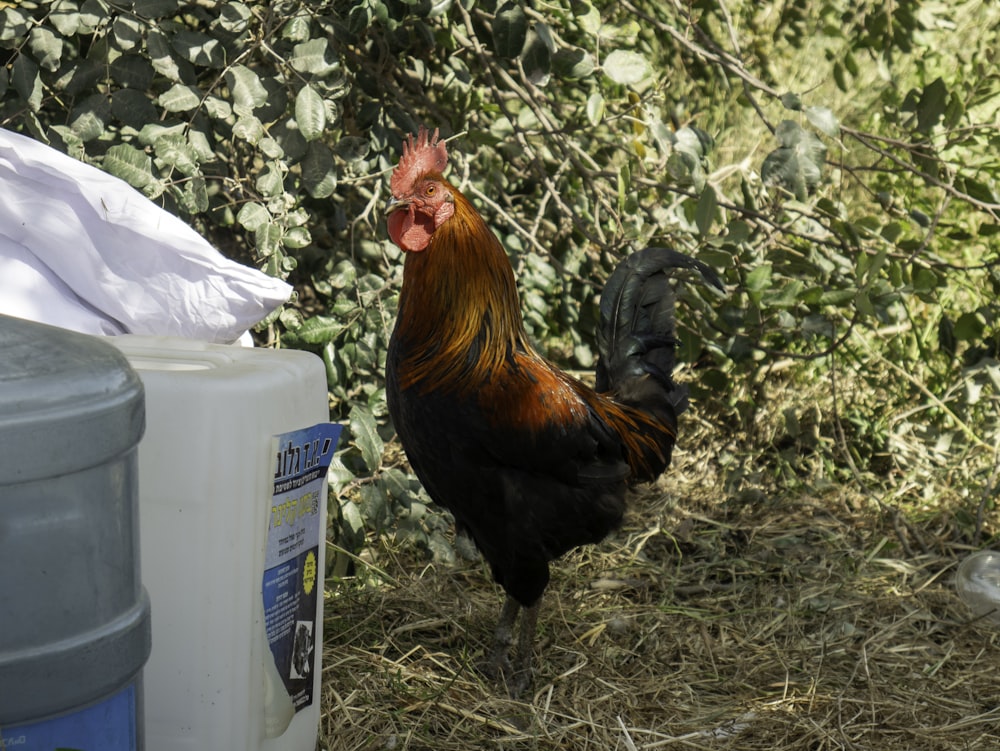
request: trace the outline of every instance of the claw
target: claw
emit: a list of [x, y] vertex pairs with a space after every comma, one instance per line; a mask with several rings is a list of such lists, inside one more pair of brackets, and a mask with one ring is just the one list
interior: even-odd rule
[[526, 661], [518, 659], [519, 666], [514, 668], [510, 679], [504, 681], [507, 687], [510, 698], [518, 701], [532, 686], [534, 677], [532, 668], [528, 665], [522, 664]]
[[494, 651], [489, 657], [481, 661], [477, 666], [480, 673], [491, 681], [507, 683], [507, 676], [513, 676], [515, 672], [513, 665], [508, 654]]

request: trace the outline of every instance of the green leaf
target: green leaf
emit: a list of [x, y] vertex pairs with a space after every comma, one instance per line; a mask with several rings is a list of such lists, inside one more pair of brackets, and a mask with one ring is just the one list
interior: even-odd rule
[[257, 74], [245, 66], [241, 65], [235, 65], [226, 71], [225, 77], [232, 96], [235, 111], [240, 115], [249, 115], [255, 108], [263, 106], [268, 100], [268, 93]]
[[152, 84], [155, 75], [155, 71], [151, 63], [145, 58], [138, 54], [126, 54], [118, 57], [110, 64], [110, 70], [113, 80], [120, 85], [139, 90], [145, 94]]
[[886, 262], [889, 248], [888, 244], [883, 244], [879, 250], [874, 256], [870, 256], [866, 253], [861, 253], [858, 258], [858, 263], [856, 267], [856, 271], [859, 282], [866, 288], [870, 287], [876, 279], [881, 269]]
[[628, 46], [635, 45], [639, 34], [642, 28], [636, 19], [629, 19], [621, 22], [620, 25], [609, 24], [602, 24], [598, 31], [598, 35], [602, 40], [620, 42]]
[[826, 147], [814, 133], [804, 130], [795, 122], [786, 120], [779, 124], [775, 134], [782, 146], [766, 156], [761, 167], [761, 177], [764, 183], [781, 187], [794, 195], [797, 200], [804, 201], [820, 182], [825, 164]]
[[634, 85], [649, 77], [651, 69], [647, 60], [642, 54], [628, 50], [615, 50], [608, 55], [603, 64], [603, 72], [616, 83], [624, 85]]
[[180, 135], [165, 135], [154, 141], [154, 150], [157, 158], [166, 164], [175, 168], [186, 176], [195, 175], [199, 170], [197, 155], [185, 137]]
[[682, 184], [691, 185], [699, 192], [703, 190], [706, 184], [706, 176], [703, 164], [706, 155], [714, 146], [714, 141], [708, 133], [696, 127], [684, 126], [671, 135], [672, 143], [672, 151], [668, 158], [667, 165], [668, 171], [674, 180]]
[[361, 453], [363, 461], [370, 471], [374, 471], [381, 465], [381, 459], [384, 449], [384, 443], [378, 433], [376, 420], [369, 409], [356, 404], [351, 410], [349, 417], [350, 428], [355, 444]]
[[178, 123], [168, 126], [163, 125], [159, 123], [148, 123], [139, 131], [139, 142], [145, 146], [151, 146], [161, 137], [168, 134], [175, 135], [182, 135], [187, 127], [182, 123]]
[[590, 35], [597, 36], [601, 29], [603, 23], [601, 17], [600, 12], [590, 3], [575, 0], [571, 4], [572, 11], [580, 25], [581, 29]]
[[248, 6], [241, 2], [229, 2], [221, 8], [219, 19], [219, 23], [221, 28], [232, 34], [239, 35], [243, 34], [248, 30], [249, 22], [252, 17], [252, 13]]
[[227, 101], [211, 95], [205, 98], [203, 105], [205, 113], [212, 119], [227, 122], [232, 122], [232, 117], [233, 113], [231, 105]]
[[133, 0], [133, 7], [136, 14], [145, 19], [152, 19], [161, 18], [173, 14], [178, 10], [182, 0]]
[[[365, 543], [365, 525], [359, 505], [345, 497], [340, 507], [340, 517], [341, 527], [338, 539], [338, 545], [351, 552], [355, 552], [361, 549]], [[351, 562], [351, 557], [337, 550], [336, 565], [333, 571], [334, 576], [345, 576], [349, 570]], [[344, 486], [355, 477], [338, 461], [339, 467], [333, 476], [344, 478]]]
[[247, 141], [252, 144], [256, 144], [264, 135], [263, 125], [259, 119], [251, 115], [247, 115], [239, 118], [233, 127], [233, 135]]
[[279, 196], [283, 192], [284, 186], [282, 169], [278, 162], [273, 161], [268, 163], [265, 169], [258, 177], [255, 182], [255, 188], [262, 196], [269, 197]]
[[327, 145], [319, 141], [310, 143], [301, 165], [302, 182], [311, 197], [318, 199], [327, 198], [332, 195], [337, 185], [338, 177], [332, 153]]
[[31, 111], [35, 112], [39, 110], [42, 100], [43, 90], [38, 65], [29, 57], [22, 52], [14, 61], [11, 67], [10, 81], [15, 90], [28, 105]]
[[628, 194], [630, 179], [630, 171], [627, 163], [622, 165], [618, 173], [617, 180], [618, 206], [619, 213], [625, 213], [626, 198]]
[[[388, 524], [390, 517], [390, 505], [384, 486], [379, 482], [364, 485], [358, 489], [361, 497], [363, 517], [367, 520], [368, 525], [378, 533], [382, 532]], [[377, 470], [377, 465], [369, 465], [366, 457], [365, 462], [371, 472]]]
[[[75, 35], [82, 29], [83, 25], [78, 6], [74, 3], [68, 2], [60, 2], [50, 11], [49, 20], [53, 27], [64, 37], [71, 37]], [[0, 16], [0, 27], [4, 22], [2, 16]]]
[[129, 51], [133, 49], [142, 42], [145, 26], [133, 17], [122, 15], [115, 19], [112, 25], [112, 33], [119, 49], [123, 51]]
[[306, 227], [293, 227], [287, 229], [283, 235], [282, 242], [286, 248], [295, 249], [301, 249], [311, 244], [312, 238], [310, 233]]
[[686, 126], [677, 130], [674, 136], [674, 150], [689, 154], [699, 161], [709, 153], [714, 147], [714, 140], [705, 130], [692, 126]]
[[970, 176], [963, 175], [956, 178], [956, 187], [968, 194], [973, 199], [987, 203], [993, 203], [997, 202], [1000, 195], [995, 190], [993, 186]]
[[904, 286], [902, 264], [898, 261], [894, 260], [889, 264], [888, 273], [891, 286], [895, 289], [899, 289]]
[[183, 210], [191, 214], [201, 213], [207, 211], [209, 207], [209, 199], [205, 178], [199, 175], [185, 181], [184, 185], [180, 198], [180, 204]]
[[557, 75], [568, 80], [579, 80], [591, 75], [596, 68], [592, 57], [587, 51], [579, 48], [558, 50], [552, 57], [552, 66]]
[[250, 231], [254, 232], [271, 222], [271, 215], [263, 205], [255, 202], [244, 204], [237, 215], [237, 220], [241, 226]]
[[71, 115], [70, 126], [82, 141], [86, 142], [97, 138], [103, 135], [111, 116], [111, 103], [104, 94], [95, 94], [85, 99], [76, 106]]
[[61, 61], [63, 50], [63, 40], [52, 31], [42, 26], [35, 26], [29, 34], [28, 43], [34, 58], [42, 69], [49, 71], [54, 71], [58, 69]]
[[800, 111], [803, 109], [801, 99], [796, 93], [788, 92], [781, 95], [780, 100], [782, 104], [786, 109], [794, 111]]
[[938, 288], [941, 283], [941, 279], [937, 273], [931, 269], [924, 267], [920, 267], [914, 277], [914, 289], [919, 293], [924, 293], [932, 291]]
[[833, 78], [838, 88], [843, 92], [847, 92], [849, 89], [849, 84], [847, 78], [847, 73], [844, 65], [841, 62], [837, 61], [833, 63], [832, 72]]
[[957, 349], [957, 341], [954, 330], [954, 324], [946, 315], [942, 315], [939, 321], [938, 328], [938, 342], [941, 350], [951, 358], [955, 357]]
[[22, 38], [27, 34], [29, 26], [29, 18], [13, 4], [6, 4], [4, 8], [0, 8], [0, 42], [9, 42], [16, 39]]
[[328, 43], [326, 38], [315, 38], [294, 46], [289, 62], [294, 70], [301, 73], [306, 73], [321, 77], [339, 70], [339, 63], [333, 62], [329, 59]]
[[[269, 262], [273, 262], [280, 263], [280, 255], [277, 251], [280, 249], [282, 230], [277, 224], [266, 224], [257, 229], [254, 234], [256, 251], [259, 257], [269, 259]], [[279, 276], [279, 267], [269, 267], [268, 273], [274, 276]]]
[[258, 147], [264, 155], [271, 159], [282, 159], [285, 155], [284, 151], [280, 143], [273, 138], [265, 137], [258, 143]]
[[328, 316], [314, 315], [304, 321], [302, 325], [292, 332], [297, 340], [307, 344], [316, 345], [324, 345], [337, 339], [347, 327], [339, 320]]
[[448, 12], [454, 0], [430, 0], [430, 8], [427, 14], [427, 18], [435, 18], [443, 15]]
[[548, 82], [551, 70], [551, 62], [554, 45], [548, 26], [542, 23], [536, 23], [529, 31], [520, 59], [522, 67], [528, 80], [536, 86], [545, 86]]
[[203, 94], [197, 87], [181, 84], [175, 84], [160, 95], [157, 103], [166, 111], [171, 113], [189, 111], [197, 108], [202, 102]]
[[90, 59], [80, 61], [76, 66], [68, 66], [66, 75], [60, 78], [59, 82], [63, 85], [63, 94], [69, 96], [82, 96], [93, 92], [99, 80], [105, 76], [108, 70], [107, 66]]
[[67, 126], [57, 125], [53, 125], [49, 130], [59, 136], [65, 147], [66, 153], [72, 154], [77, 153], [82, 155], [84, 152], [82, 140]]
[[508, 0], [499, 7], [496, 12], [492, 32], [493, 50], [499, 57], [507, 59], [516, 59], [521, 53], [524, 48], [528, 32], [528, 25], [527, 18], [521, 3], [516, 0]]
[[127, 144], [119, 144], [110, 148], [105, 155], [102, 164], [105, 171], [112, 175], [124, 180], [134, 187], [142, 189], [151, 184], [155, 179], [152, 173], [151, 160], [145, 153]]
[[673, 179], [683, 185], [692, 185], [698, 190], [703, 189], [705, 184], [705, 176], [699, 160], [688, 152], [675, 150], [667, 159], [667, 171]]
[[966, 104], [960, 96], [949, 96], [946, 109], [943, 118], [945, 127], [952, 129], [960, 126], [967, 113]]
[[917, 104], [917, 129], [924, 134], [929, 134], [941, 119], [947, 108], [948, 92], [947, 87], [942, 78], [938, 77], [924, 89]]
[[93, 33], [103, 26], [107, 18], [106, 6], [102, 4], [102, 0], [83, 0], [79, 7], [81, 25], [80, 30], [83, 33]]
[[760, 301], [763, 293], [771, 286], [772, 264], [762, 264], [752, 270], [746, 275], [745, 284], [746, 291], [751, 300], [757, 305]]
[[864, 290], [859, 290], [855, 298], [855, 305], [859, 313], [866, 317], [875, 317], [877, 313], [872, 303], [870, 294]]
[[826, 107], [814, 106], [807, 106], [803, 109], [808, 120], [813, 126], [826, 135], [832, 138], [838, 137], [840, 133], [840, 128], [839, 121], [830, 109]]
[[784, 120], [775, 128], [775, 136], [783, 148], [793, 148], [801, 141], [804, 136], [805, 132], [798, 123], [792, 120]]
[[326, 109], [323, 99], [313, 87], [307, 84], [300, 89], [295, 101], [295, 118], [301, 133], [307, 141], [314, 141], [323, 135], [326, 125]]
[[336, 154], [341, 158], [348, 162], [359, 162], [367, 156], [371, 147], [371, 142], [365, 138], [352, 136], [348, 136], [339, 139], [336, 144], [334, 149]]
[[718, 206], [718, 201], [716, 192], [712, 186], [708, 184], [702, 192], [698, 200], [695, 211], [695, 220], [699, 233], [704, 236], [708, 235], [715, 220]]
[[[150, 61], [154, 69], [169, 80], [179, 82], [184, 78], [181, 67], [175, 58], [166, 34], [156, 29], [150, 29], [147, 35], [146, 46]], [[189, 70], [190, 66], [185, 63], [185, 68]]]
[[823, 306], [832, 306], [839, 307], [844, 305], [854, 299], [857, 294], [857, 289], [853, 287], [842, 289], [823, 290], [816, 301], [816, 304]]
[[281, 37], [285, 39], [294, 42], [301, 42], [309, 38], [310, 24], [308, 13], [303, 10], [288, 20], [282, 29]]
[[173, 36], [170, 42], [173, 49], [189, 62], [195, 65], [218, 69], [224, 68], [225, 62], [225, 55], [221, 41], [204, 33], [180, 28]]
[[605, 111], [605, 101], [601, 94], [595, 93], [588, 97], [586, 105], [586, 112], [589, 122], [596, 127], [603, 119]]
[[771, 289], [761, 294], [760, 303], [763, 307], [772, 308], [789, 308], [793, 306], [798, 302], [805, 285], [800, 279], [788, 279], [777, 289]]
[[126, 124], [140, 130], [145, 125], [158, 119], [159, 112], [143, 91], [135, 89], [125, 88], [113, 92], [111, 96], [111, 112], [114, 117]]
[[965, 312], [960, 315], [954, 325], [954, 337], [960, 341], [978, 341], [982, 339], [986, 326], [985, 320], [980, 312]]

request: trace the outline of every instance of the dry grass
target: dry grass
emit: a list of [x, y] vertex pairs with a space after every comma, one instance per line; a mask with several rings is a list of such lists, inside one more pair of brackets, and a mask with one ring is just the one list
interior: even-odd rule
[[951, 576], [962, 547], [944, 541], [928, 554], [907, 554], [897, 543], [893, 528], [873, 502], [839, 489], [739, 503], [724, 498], [709, 455], [679, 454], [668, 478], [636, 499], [623, 530], [600, 546], [578, 552], [557, 563], [541, 616], [534, 695], [515, 703], [473, 669], [490, 638], [502, 598], [480, 563], [432, 564], [384, 544], [375, 553], [378, 565], [393, 579], [386, 586], [343, 591], [328, 600], [322, 744], [328, 750], [554, 749], [854, 749], [922, 751], [994, 748], [1000, 740], [1000, 709], [997, 690], [1000, 634], [972, 621], [951, 587]]
[[[896, 488], [878, 502], [863, 492], [866, 483], [824, 477], [824, 455], [847, 452], [849, 420], [831, 430], [816, 394], [790, 389], [769, 401], [774, 411], [749, 439], [703, 425], [662, 482], [635, 499], [624, 528], [600, 546], [580, 551], [556, 563], [540, 619], [534, 695], [515, 703], [474, 668], [489, 643], [502, 598], [481, 563], [433, 564], [382, 539], [370, 553], [388, 580], [382, 587], [338, 588], [327, 602], [322, 747], [331, 751], [573, 750], [694, 749], [753, 751], [967, 751], [1000, 747], [1000, 632], [971, 620], [950, 581], [969, 537], [954, 532], [959, 520], [995, 493], [995, 476], [955, 455], [946, 471], [925, 472], [927, 447], [893, 423], [892, 461], [884, 468]], [[779, 76], [788, 90], [809, 92], [812, 102], [827, 104], [846, 122], [884, 86], [871, 64], [846, 95], [834, 88], [819, 37], [803, 58], [787, 60]], [[760, 132], [753, 110], [719, 108], [726, 121], [699, 123], [719, 135], [719, 162], [770, 147], [741, 141], [738, 134]], [[801, 482], [758, 482], [753, 473], [774, 474], [774, 457], [784, 450], [780, 404], [792, 407], [801, 423], [784, 476], [802, 474]], [[839, 385], [842, 409], [859, 400], [880, 400], [866, 381]], [[960, 21], [989, 29], [981, 3], [969, 2]], [[752, 482], [736, 494], [725, 487], [724, 475], [738, 466]], [[935, 44], [968, 45], [969, 35], [952, 31], [934, 37]], [[937, 495], [955, 486], [950, 508]], [[903, 379], [887, 369], [887, 389]], [[906, 504], [903, 517], [887, 513], [895, 504]], [[718, 466], [726, 452], [735, 459], [723, 470]], [[754, 127], [740, 127], [739, 116], [754, 119]], [[986, 526], [998, 529], [997, 512]], [[741, 453], [740, 440], [755, 446]]]

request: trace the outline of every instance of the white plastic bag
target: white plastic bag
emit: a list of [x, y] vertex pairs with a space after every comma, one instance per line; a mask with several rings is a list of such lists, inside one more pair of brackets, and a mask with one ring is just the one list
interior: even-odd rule
[[165, 211], [123, 181], [30, 138], [0, 129], [0, 312], [91, 334], [122, 334], [172, 335], [219, 343], [231, 343], [289, 298], [292, 288], [286, 283], [226, 258], [183, 221]]

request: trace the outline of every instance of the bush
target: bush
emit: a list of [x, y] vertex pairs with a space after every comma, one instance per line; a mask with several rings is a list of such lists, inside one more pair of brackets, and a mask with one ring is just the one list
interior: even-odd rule
[[[997, 252], [1000, 77], [988, 62], [997, 50], [997, 11], [972, 2], [937, 5], [809, 0], [772, 4], [663, 3], [646, 0], [553, 3], [378, 0], [239, 2], [28, 0], [0, 8], [0, 121], [123, 178], [191, 223], [228, 254], [294, 282], [298, 299], [260, 327], [268, 344], [309, 348], [323, 356], [335, 402], [334, 417], [351, 423], [352, 445], [342, 454], [341, 481], [365, 500], [344, 519], [356, 548], [364, 521], [381, 528], [427, 499], [383, 454], [390, 438], [381, 379], [401, 275], [401, 255], [386, 239], [380, 220], [387, 171], [394, 165], [404, 134], [425, 123], [452, 137], [453, 177], [502, 237], [517, 268], [528, 330], [554, 359], [569, 367], [591, 368], [596, 301], [604, 278], [629, 247], [670, 243], [715, 265], [731, 287], [725, 299], [694, 289], [684, 291], [684, 356], [698, 365], [694, 394], [723, 427], [751, 432], [757, 410], [781, 411], [762, 384], [807, 382], [853, 371], [869, 391], [836, 414], [842, 440], [831, 466], [885, 479], [886, 465], [907, 470], [929, 446], [975, 457], [976, 472], [988, 473], [996, 459], [1000, 271]], [[748, 476], [744, 466], [733, 468], [734, 488]], [[968, 482], [990, 485], [987, 473]]]

